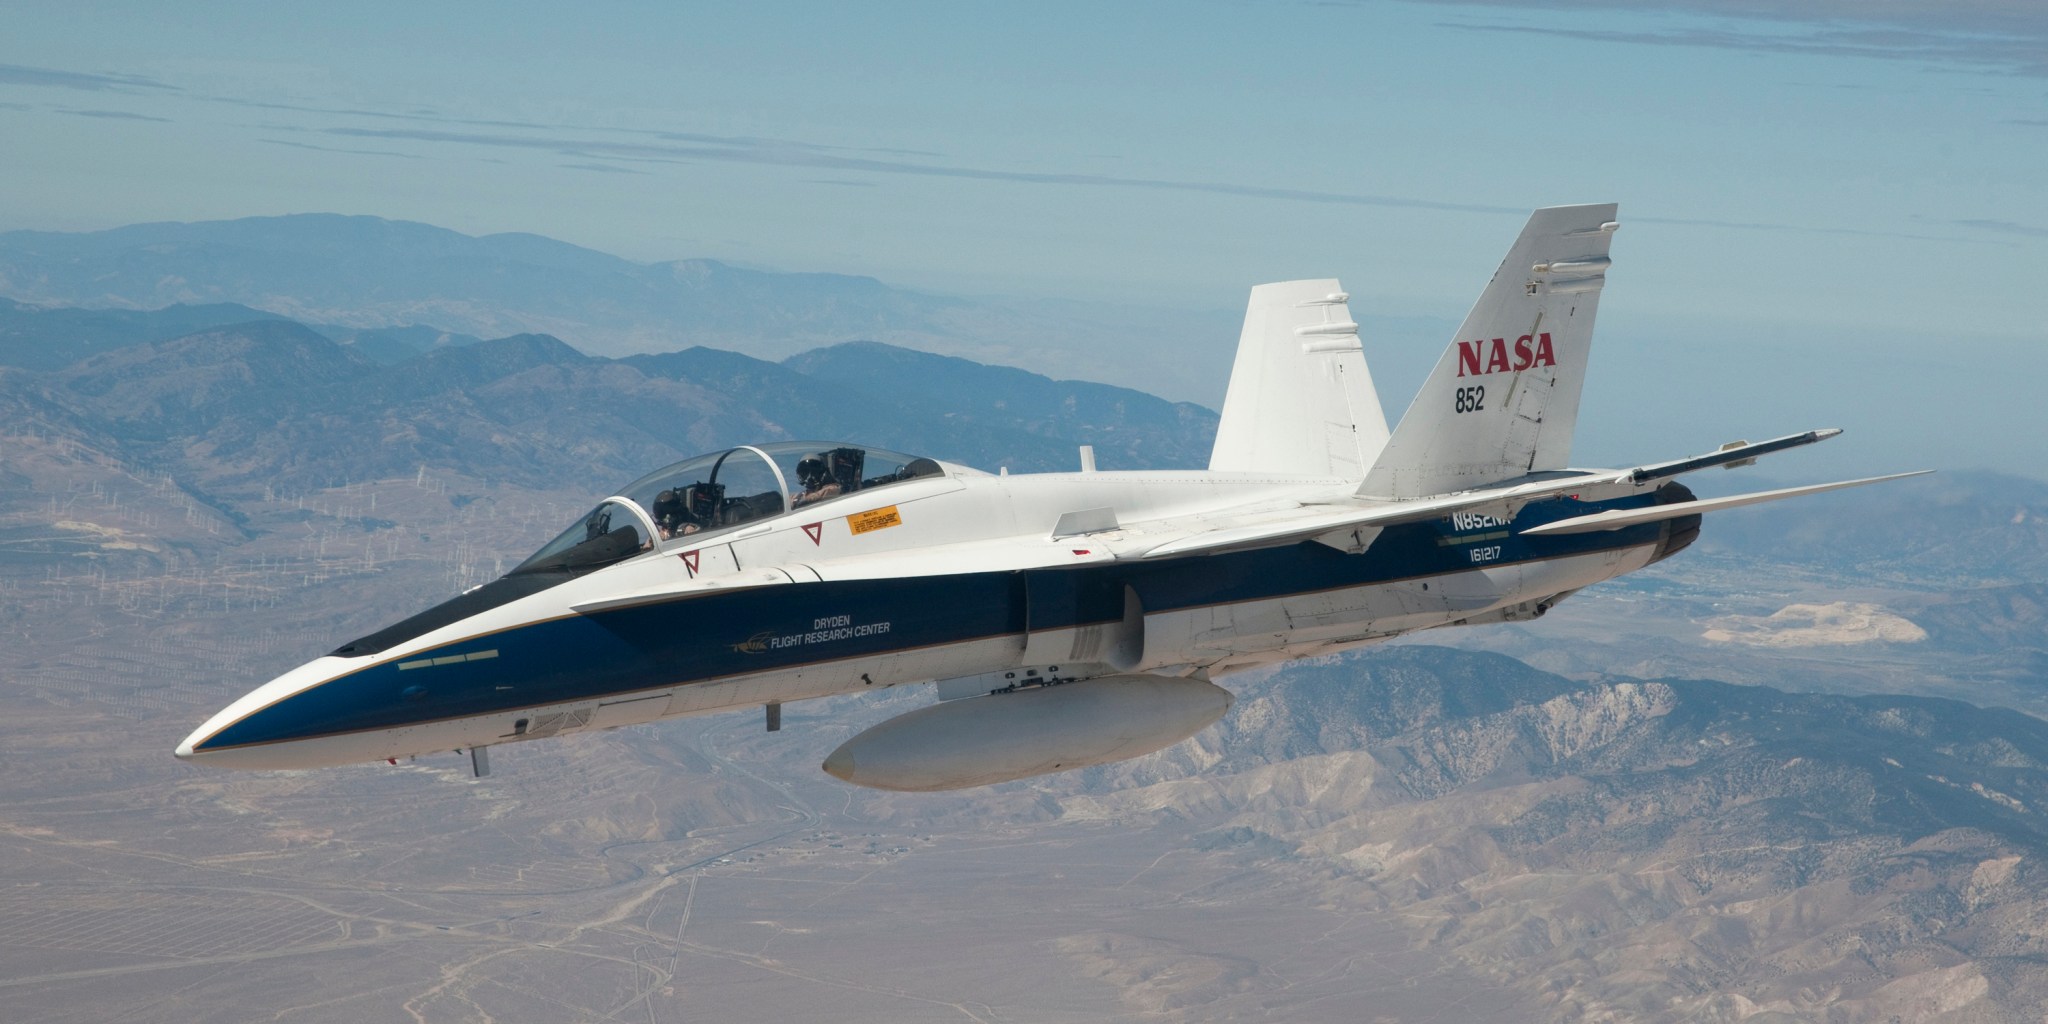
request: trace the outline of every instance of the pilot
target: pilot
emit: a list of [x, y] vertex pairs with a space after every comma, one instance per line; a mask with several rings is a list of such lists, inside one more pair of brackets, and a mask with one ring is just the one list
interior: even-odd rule
[[825, 453], [819, 453], [801, 458], [797, 468], [797, 476], [804, 490], [792, 499], [792, 507], [798, 507], [842, 494], [843, 487], [834, 479]]
[[672, 489], [665, 489], [658, 494], [650, 511], [663, 540], [696, 532], [700, 529], [699, 525], [691, 520], [682, 495]]

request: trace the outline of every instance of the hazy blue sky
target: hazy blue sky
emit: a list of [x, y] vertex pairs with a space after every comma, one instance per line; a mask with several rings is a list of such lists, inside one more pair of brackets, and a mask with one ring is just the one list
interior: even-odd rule
[[1831, 359], [1928, 359], [1957, 369], [1994, 360], [1985, 345], [2035, 345], [2048, 331], [2048, 4], [2038, 0], [1828, 0], [1788, 6], [1754, 0], [1560, 0], [1554, 3], [796, 4], [35, 4], [8, 10], [0, 44], [0, 227], [67, 229], [322, 210], [420, 220], [472, 233], [531, 231], [643, 260], [705, 256], [772, 268], [860, 272], [923, 290], [1235, 307], [1253, 282], [1341, 275], [1361, 312], [1458, 318], [1532, 206], [1618, 199], [1625, 225], [1603, 319], [1670, 338], [1661, 359], [1691, 341], [1826, 338]]

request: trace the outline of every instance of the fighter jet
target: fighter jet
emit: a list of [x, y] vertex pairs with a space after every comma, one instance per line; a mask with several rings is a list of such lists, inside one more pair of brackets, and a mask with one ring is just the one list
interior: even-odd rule
[[1696, 539], [1704, 513], [1891, 479], [1884, 476], [1700, 500], [1677, 479], [1838, 435], [1821, 429], [1626, 469], [1571, 468], [1571, 443], [1616, 221], [1613, 203], [1536, 210], [1396, 428], [1388, 429], [1344, 291], [1335, 279], [1254, 287], [1207, 470], [1099, 472], [1084, 448], [1076, 472], [1009, 475], [849, 442], [748, 444], [682, 461], [622, 487], [501, 578], [356, 640], [258, 687], [199, 726], [174, 752], [192, 763], [259, 769], [300, 769], [466, 750], [480, 776], [495, 745], [741, 708], [762, 708], [772, 731], [786, 702], [910, 685], [931, 685], [934, 702], [857, 734], [824, 758], [823, 770], [851, 784], [911, 792], [978, 786], [1141, 756], [1183, 740], [1220, 719], [1233, 699], [1215, 680], [1258, 665], [1363, 647], [1421, 629], [1536, 619], [1578, 590], [1671, 557]]

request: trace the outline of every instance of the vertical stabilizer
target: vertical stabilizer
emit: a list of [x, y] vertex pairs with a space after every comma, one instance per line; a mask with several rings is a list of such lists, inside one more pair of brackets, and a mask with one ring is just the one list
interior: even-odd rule
[[1253, 288], [1211, 457], [1210, 470], [1259, 472], [1361, 480], [1388, 438], [1388, 428], [1339, 281], [1326, 279], [1261, 285]]
[[1410, 499], [1469, 489], [1567, 466], [1600, 291], [1604, 283], [1617, 208], [1614, 203], [1541, 209], [1535, 212], [1366, 476], [1361, 495]]

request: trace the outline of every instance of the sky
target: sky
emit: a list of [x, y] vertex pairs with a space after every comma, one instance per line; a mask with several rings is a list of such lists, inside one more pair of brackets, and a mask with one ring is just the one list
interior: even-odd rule
[[[976, 4], [362, 3], [0, 4], [0, 229], [89, 230], [136, 222], [328, 211], [423, 221], [474, 234], [529, 231], [641, 260], [707, 257], [769, 269], [850, 272], [929, 292], [1229, 309], [1257, 282], [1339, 275], [1360, 314], [1456, 323], [1532, 207], [1618, 200], [1623, 223], [1601, 327], [1639, 335], [1643, 373], [1786, 347], [1816, 369], [1933, 366], [1950, 402], [2033, 403], [2014, 382], [2048, 345], [2048, 5], [2036, 0], [1810, 0], [1558, 0], [1508, 4], [1433, 2]], [[2048, 426], [2017, 413], [1972, 428], [2010, 432]], [[1860, 387], [1824, 376], [1815, 391]]]

